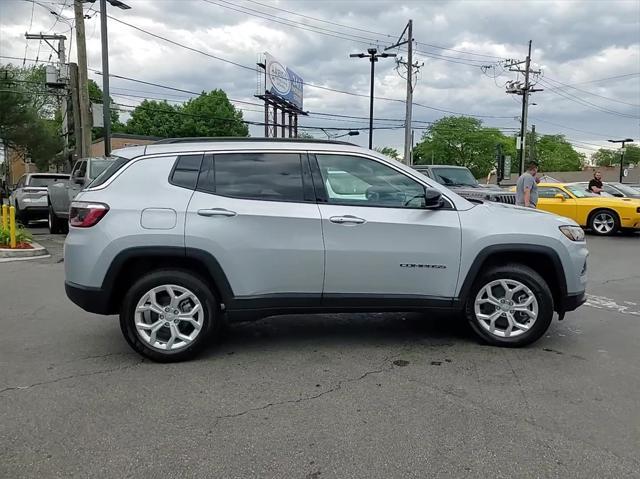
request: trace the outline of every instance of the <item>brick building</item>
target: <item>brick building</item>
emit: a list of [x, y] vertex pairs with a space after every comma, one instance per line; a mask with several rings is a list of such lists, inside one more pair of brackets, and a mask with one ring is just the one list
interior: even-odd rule
[[[137, 146], [149, 144], [161, 139], [160, 137], [146, 136], [118, 133], [112, 133], [111, 138], [111, 150], [132, 146]], [[90, 152], [91, 156], [104, 156], [104, 138], [99, 138], [92, 143]]]

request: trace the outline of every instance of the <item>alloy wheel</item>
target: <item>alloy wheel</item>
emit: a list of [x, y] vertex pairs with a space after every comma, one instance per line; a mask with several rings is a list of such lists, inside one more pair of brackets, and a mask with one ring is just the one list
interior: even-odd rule
[[173, 351], [185, 348], [193, 342], [201, 331], [203, 325], [205, 312], [199, 299], [194, 293], [185, 287], [170, 284], [156, 287], [150, 290], [143, 295], [137, 304], [135, 312], [135, 328], [140, 338], [151, 347], [166, 351]]
[[538, 317], [538, 301], [530, 288], [521, 282], [513, 279], [499, 279], [488, 283], [480, 289], [476, 296], [474, 304], [474, 312], [480, 326], [494, 336], [502, 338], [513, 338], [524, 334], [532, 328]]
[[613, 216], [609, 213], [605, 212], [599, 212], [594, 218], [592, 223], [594, 228], [598, 233], [603, 234], [607, 234], [612, 232], [615, 227], [615, 220]]

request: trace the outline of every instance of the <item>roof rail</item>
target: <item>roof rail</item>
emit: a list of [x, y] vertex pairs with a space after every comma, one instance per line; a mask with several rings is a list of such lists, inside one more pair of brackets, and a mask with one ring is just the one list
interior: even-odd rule
[[183, 138], [169, 138], [158, 140], [152, 144], [169, 144], [186, 143], [209, 142], [280, 142], [285, 143], [289, 142], [294, 143], [315, 143], [334, 144], [358, 146], [352, 143], [344, 141], [318, 139], [298, 138], [274, 138], [252, 137], [187, 137]]

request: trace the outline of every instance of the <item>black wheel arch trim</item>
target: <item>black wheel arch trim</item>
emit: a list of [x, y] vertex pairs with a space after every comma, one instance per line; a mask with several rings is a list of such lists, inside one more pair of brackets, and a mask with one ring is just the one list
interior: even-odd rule
[[[530, 253], [541, 254], [550, 259], [553, 265], [557, 283], [560, 289], [559, 294], [560, 298], [565, 298], [567, 295], [567, 283], [563, 265], [558, 253], [552, 248], [544, 245], [524, 244], [500, 244], [487, 246], [478, 253], [467, 273], [458, 296], [457, 302], [463, 307], [466, 302], [475, 281], [481, 273], [481, 268], [484, 262], [491, 256], [498, 254], [521, 253]], [[556, 305], [557, 308], [562, 306]]]
[[139, 247], [133, 247], [122, 250], [112, 261], [103, 281], [101, 289], [106, 293], [113, 294], [116, 286], [115, 282], [127, 262], [135, 259], [152, 258], [156, 257], [161, 258], [180, 258], [196, 260], [204, 266], [214, 281], [219, 294], [221, 302], [228, 302], [234, 297], [233, 292], [227, 277], [219, 263], [215, 257], [209, 253], [200, 249], [175, 246], [141, 246]]

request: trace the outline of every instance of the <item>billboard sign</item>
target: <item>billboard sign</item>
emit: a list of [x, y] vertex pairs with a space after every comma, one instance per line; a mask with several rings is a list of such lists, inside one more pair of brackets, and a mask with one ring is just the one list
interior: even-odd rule
[[281, 63], [268, 53], [265, 54], [266, 76], [265, 88], [266, 92], [292, 104], [301, 110], [303, 107], [303, 79], [289, 68]]

